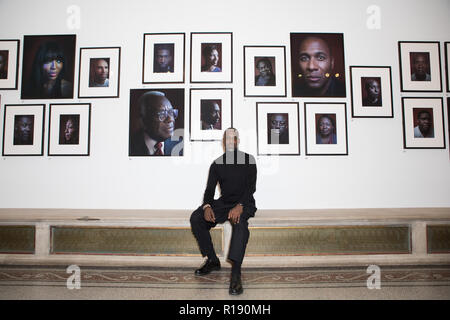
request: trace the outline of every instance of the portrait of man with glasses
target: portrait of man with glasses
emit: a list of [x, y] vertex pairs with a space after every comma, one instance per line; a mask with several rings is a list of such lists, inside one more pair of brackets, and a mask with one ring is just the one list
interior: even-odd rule
[[171, 102], [164, 92], [153, 90], [149, 90], [141, 95], [136, 101], [133, 107], [133, 89], [132, 92], [130, 115], [130, 129], [129, 156], [183, 156], [183, 144], [182, 139], [183, 131], [182, 127], [177, 129], [176, 122], [179, 116], [179, 109], [173, 107]]

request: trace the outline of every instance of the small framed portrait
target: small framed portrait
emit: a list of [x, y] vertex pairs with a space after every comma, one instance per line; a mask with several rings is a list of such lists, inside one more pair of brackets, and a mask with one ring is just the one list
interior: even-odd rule
[[20, 40], [0, 40], [0, 90], [16, 90], [18, 82], [18, 65], [20, 45]]
[[257, 149], [258, 155], [300, 155], [299, 120], [299, 104], [296, 102], [256, 102], [257, 112]]
[[343, 33], [290, 33], [291, 51], [291, 61], [292, 97], [346, 97], [344, 47]]
[[305, 103], [305, 125], [306, 147], [306, 155], [348, 155], [347, 121], [346, 103]]
[[78, 98], [119, 98], [120, 76], [120, 65], [121, 47], [102, 47], [100, 48], [80, 48], [79, 80], [78, 91]]
[[191, 33], [191, 83], [231, 83], [233, 75], [233, 61], [232, 57], [233, 47], [232, 33]]
[[418, 92], [422, 91], [433, 92], [441, 92], [442, 88], [441, 69], [440, 50], [439, 42], [422, 42], [398, 41], [401, 88], [401, 92]]
[[205, 141], [222, 140], [223, 132], [225, 129], [233, 126], [232, 88], [228, 89], [190, 89], [190, 141]]
[[445, 138], [443, 104], [443, 99], [439, 97], [402, 97], [403, 124], [404, 146], [405, 149], [445, 149]]
[[244, 97], [258, 97], [262, 96], [275, 97], [286, 97], [287, 93], [286, 86], [286, 55], [284, 46], [244, 46]]
[[74, 96], [74, 79], [75, 59], [76, 35], [54, 35], [36, 36], [24, 36], [24, 45], [22, 71], [22, 78], [21, 99], [72, 99]]
[[[446, 42], [444, 43], [445, 51], [445, 66], [446, 82], [447, 86], [446, 91], [449, 92], [450, 92], [450, 51], [450, 42]], [[450, 128], [450, 125], [449, 126]]]
[[351, 91], [352, 101], [352, 118], [393, 118], [393, 105], [392, 86], [391, 67], [360, 66], [350, 66]]
[[73, 104], [50, 104], [48, 150], [48, 156], [89, 156], [90, 150], [91, 103], [75, 103]]
[[184, 137], [185, 135], [184, 129], [185, 89], [130, 89], [130, 115], [129, 138], [129, 156], [183, 156]]
[[184, 83], [185, 79], [185, 33], [144, 33], [143, 56], [143, 74], [142, 83], [144, 84], [157, 83]]
[[3, 143], [2, 156], [39, 156], [43, 155], [44, 123], [45, 119], [45, 105], [41, 104], [16, 105], [10, 104], [12, 105], [5, 105], [3, 135]]

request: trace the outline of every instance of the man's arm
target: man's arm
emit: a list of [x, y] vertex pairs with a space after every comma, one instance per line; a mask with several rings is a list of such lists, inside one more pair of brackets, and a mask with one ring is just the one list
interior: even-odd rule
[[257, 169], [255, 160], [253, 156], [249, 155], [249, 162], [247, 172], [247, 187], [246, 187], [244, 192], [239, 201], [239, 203], [243, 205], [244, 206], [248, 206], [250, 203], [250, 198], [256, 190]]
[[213, 202], [216, 188], [218, 180], [218, 176], [216, 171], [215, 169], [215, 165], [213, 162], [210, 167], [207, 184], [204, 194], [202, 207], [203, 207], [208, 204], [210, 205]]

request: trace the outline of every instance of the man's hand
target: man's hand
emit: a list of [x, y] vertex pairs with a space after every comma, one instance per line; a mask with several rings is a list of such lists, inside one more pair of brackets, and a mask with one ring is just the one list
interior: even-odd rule
[[239, 223], [241, 214], [242, 214], [243, 210], [243, 206], [239, 204], [238, 204], [230, 210], [228, 214], [228, 218], [232, 224], [236, 224]]
[[211, 207], [210, 206], [206, 208], [205, 207], [204, 214], [204, 219], [209, 222], [215, 223], [215, 215]]

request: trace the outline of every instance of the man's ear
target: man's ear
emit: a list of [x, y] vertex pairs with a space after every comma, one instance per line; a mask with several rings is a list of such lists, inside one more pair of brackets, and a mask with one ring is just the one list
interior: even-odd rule
[[331, 69], [334, 73], [334, 68], [335, 62], [334, 64], [335, 61], [333, 56], [331, 59]]

